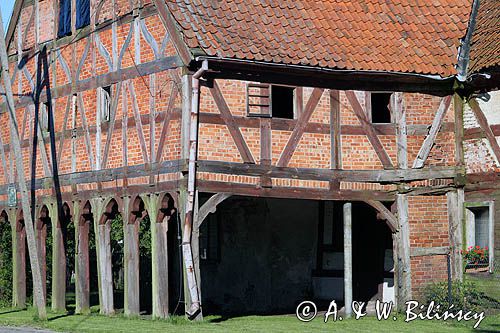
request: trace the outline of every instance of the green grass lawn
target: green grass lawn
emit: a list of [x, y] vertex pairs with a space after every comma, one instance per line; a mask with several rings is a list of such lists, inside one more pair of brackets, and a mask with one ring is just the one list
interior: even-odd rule
[[[121, 316], [107, 317], [95, 314], [89, 315], [70, 315], [50, 313], [48, 321], [42, 322], [35, 320], [34, 309], [22, 310], [0, 309], [0, 326], [29, 326], [67, 332], [138, 332], [142, 333], [151, 332], [285, 332], [322, 332], [328, 330], [343, 332], [418, 332], [422, 333], [429, 332], [472, 332], [473, 322], [466, 323], [427, 321], [415, 321], [408, 323], [404, 323], [404, 317], [400, 316], [396, 321], [390, 320], [378, 322], [374, 317], [365, 317], [359, 320], [350, 319], [342, 321], [323, 323], [321, 316], [309, 323], [299, 322], [294, 315], [282, 316], [250, 316], [225, 319], [218, 317], [207, 317], [204, 322], [198, 323], [187, 322], [183, 317], [174, 317], [167, 320], [128, 319]], [[478, 331], [487, 332], [500, 332], [500, 316], [487, 316], [481, 324]]]
[[484, 292], [488, 296], [495, 299], [500, 302], [500, 274], [496, 273], [495, 274], [483, 273], [477, 274], [464, 274], [465, 281], [470, 281], [474, 283], [480, 291]]

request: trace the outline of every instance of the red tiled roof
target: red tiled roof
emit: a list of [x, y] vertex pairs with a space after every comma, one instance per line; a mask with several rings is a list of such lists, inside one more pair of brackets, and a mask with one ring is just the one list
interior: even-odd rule
[[302, 0], [204, 0], [165, 0], [179, 26], [187, 47], [200, 49], [209, 56], [322, 67], [336, 69], [402, 72], [438, 75], [445, 77], [454, 75], [460, 38], [465, 36], [473, 0], [328, 0], [324, 1]]
[[476, 20], [475, 29], [472, 37], [470, 53], [469, 73], [479, 72], [483, 69], [485, 69], [500, 65], [500, 0], [481, 0]]

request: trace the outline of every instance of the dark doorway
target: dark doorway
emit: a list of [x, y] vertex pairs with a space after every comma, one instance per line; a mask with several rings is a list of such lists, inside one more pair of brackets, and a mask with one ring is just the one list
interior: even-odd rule
[[392, 287], [394, 275], [390, 272], [393, 265], [392, 254], [392, 234], [385, 221], [377, 219], [377, 213], [373, 208], [364, 203], [353, 203], [352, 212], [352, 252], [353, 270], [352, 274], [353, 280], [353, 299], [357, 301], [367, 302], [371, 300], [382, 299], [384, 279], [388, 287]]
[[169, 310], [172, 315], [181, 315], [184, 313], [183, 292], [183, 283], [182, 259], [181, 244], [182, 246], [180, 219], [177, 212], [172, 215], [168, 223], [167, 241], [168, 245], [168, 272], [169, 294]]

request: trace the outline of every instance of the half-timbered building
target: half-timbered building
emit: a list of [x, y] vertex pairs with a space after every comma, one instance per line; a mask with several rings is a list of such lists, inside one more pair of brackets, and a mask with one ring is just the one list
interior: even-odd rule
[[[494, 225], [499, 219], [500, 125], [498, 103], [484, 113], [486, 93], [499, 87], [498, 3], [494, 0], [366, 1], [331, 0], [323, 1], [59, 0], [17, 0], [6, 37], [24, 170], [15, 167], [5, 103], [0, 114], [0, 211], [13, 232], [13, 304], [24, 307], [28, 289], [24, 221], [17, 193], [16, 172], [24, 172], [29, 180], [39, 259], [51, 263], [51, 277], [42, 269], [45, 291], [54, 309], [65, 309], [68, 276], [74, 275], [77, 313], [87, 313], [96, 292], [101, 313], [112, 314], [117, 306], [111, 222], [121, 215], [123, 239], [123, 309], [128, 316], [143, 312], [142, 297], [150, 292], [152, 317], [167, 317], [185, 298], [188, 315], [197, 316], [202, 304], [205, 311], [251, 313], [288, 312], [304, 299], [329, 302], [392, 300], [400, 306], [407, 300], [420, 297], [426, 283], [447, 280], [448, 256], [452, 279], [463, 279], [461, 248], [476, 241], [468, 226], [487, 215], [491, 270], [494, 263]], [[140, 240], [143, 222], [147, 220], [151, 255], [149, 281], [143, 282]], [[74, 242], [68, 242], [70, 224], [74, 230]], [[48, 236], [53, 240], [51, 252], [46, 247]], [[66, 270], [67, 262], [74, 263], [74, 272]], [[68, 243], [75, 247], [69, 257]]]

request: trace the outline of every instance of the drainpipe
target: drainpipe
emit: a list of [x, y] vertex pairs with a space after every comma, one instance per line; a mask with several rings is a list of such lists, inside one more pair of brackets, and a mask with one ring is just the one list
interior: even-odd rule
[[204, 60], [201, 67], [192, 77], [192, 97], [190, 119], [189, 142], [189, 153], [188, 176], [187, 195], [185, 211], [184, 231], [183, 233], [182, 246], [184, 265], [186, 273], [187, 283], [188, 288], [191, 299], [191, 306], [186, 313], [190, 320], [195, 319], [201, 312], [201, 307], [199, 289], [197, 284], [195, 270], [193, 260], [191, 244], [195, 190], [196, 172], [197, 147], [198, 139], [198, 117], [199, 107], [200, 85], [200, 79], [208, 69], [208, 61]]
[[476, 22], [476, 18], [479, 7], [479, 0], [474, 0], [470, 16], [468, 28], [466, 35], [464, 38], [459, 52], [457, 64], [457, 80], [460, 82], [465, 82], [467, 78], [467, 71], [469, 63], [470, 57], [470, 46], [473, 32], [475, 28]]

